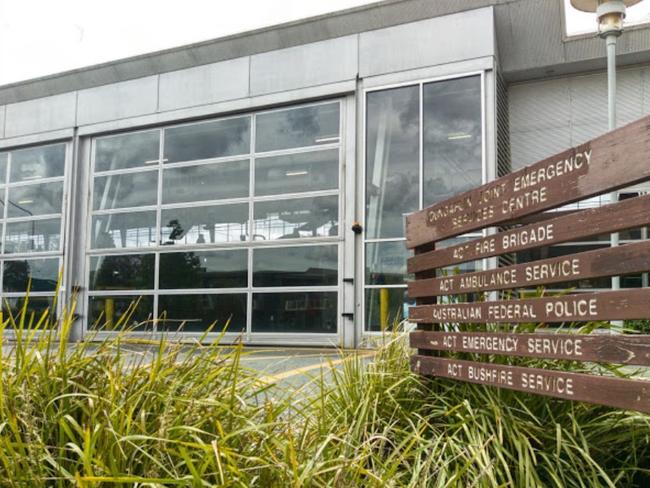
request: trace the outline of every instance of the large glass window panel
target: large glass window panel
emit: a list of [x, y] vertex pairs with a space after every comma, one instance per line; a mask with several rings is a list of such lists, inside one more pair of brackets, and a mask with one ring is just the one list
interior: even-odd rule
[[51, 291], [55, 291], [58, 279], [59, 271], [59, 258], [49, 258], [45, 259], [8, 260], [3, 262], [3, 292], [22, 292], [31, 291], [36, 292]]
[[407, 273], [406, 264], [410, 254], [405, 245], [405, 241], [391, 241], [387, 242], [366, 243], [365, 270], [366, 275], [365, 280], [366, 285], [405, 284], [407, 279], [413, 279], [413, 275]]
[[24, 218], [38, 215], [53, 214], [61, 213], [63, 194], [63, 182], [52, 182], [44, 184], [39, 184], [11, 187], [8, 190], [8, 201], [7, 216], [10, 218], [22, 217]]
[[220, 295], [208, 294], [196, 295], [187, 294], [183, 295], [160, 295], [159, 300], [159, 329], [171, 331], [180, 330], [187, 332], [203, 332], [214, 323], [211, 332], [221, 332], [225, 327], [230, 332], [243, 332], [246, 327], [246, 294], [226, 294]]
[[8, 254], [15, 253], [41, 252], [52, 251], [59, 251], [61, 247], [61, 218], [53, 218], [55, 219], [32, 220], [21, 222], [12, 222], [5, 224], [6, 228], [4, 248], [4, 252]]
[[408, 317], [408, 307], [414, 303], [407, 297], [407, 288], [399, 288], [371, 288], [365, 290], [365, 319], [367, 331], [377, 331], [390, 330]]
[[119, 213], [113, 214], [97, 215], [92, 218], [91, 235], [91, 245], [93, 249], [102, 248], [123, 248], [146, 247], [156, 245], [156, 211], [145, 211], [143, 212]]
[[254, 240], [268, 240], [334, 236], [338, 235], [338, 196], [317, 197], [303, 198], [255, 203], [254, 214]]
[[425, 206], [441, 201], [480, 185], [482, 181], [482, 132], [481, 109], [481, 76], [475, 76], [423, 84], [423, 158], [424, 162], [423, 189], [423, 202]]
[[88, 315], [88, 325], [90, 329], [111, 331], [126, 329], [140, 331], [149, 331], [153, 329], [153, 296], [146, 296], [93, 296], [89, 297]]
[[255, 159], [255, 195], [265, 195], [334, 189], [338, 188], [339, 162], [339, 150], [334, 150], [322, 151], [262, 158]]
[[156, 205], [157, 199], [158, 171], [146, 171], [136, 173], [116, 174], [100, 177], [95, 177], [94, 181], [93, 198], [93, 208], [98, 210], [124, 208], [151, 205]]
[[336, 245], [327, 245], [325, 246], [306, 246], [282, 248], [258, 249], [253, 250], [253, 285], [258, 287], [281, 286], [332, 286], [337, 284], [338, 270], [338, 249]]
[[160, 149], [159, 145], [160, 133], [159, 129], [151, 131], [143, 132], [101, 138], [96, 140], [95, 159], [95, 172], [133, 168], [150, 164], [157, 164], [158, 162]]
[[155, 254], [131, 254], [129, 255], [116, 255], [94, 256], [90, 258], [89, 284], [90, 290], [96, 291], [153, 289], [154, 282]]
[[284, 292], [282, 293], [255, 293], [253, 297], [252, 332], [295, 333], [328, 333], [333, 334], [337, 332], [337, 292]]
[[248, 197], [249, 196], [250, 164], [249, 160], [244, 160], [175, 168], [165, 168], [163, 176], [163, 198], [163, 204]]
[[23, 150], [13, 151], [11, 155], [11, 167], [10, 182], [24, 182], [37, 180], [50, 177], [59, 177], [64, 175], [65, 163], [65, 144], [59, 144], [50, 146], [38, 147]]
[[403, 237], [405, 215], [419, 208], [419, 86], [411, 86], [369, 93], [367, 97], [366, 194], [366, 238], [386, 238]]
[[163, 209], [162, 214], [161, 243], [166, 245], [175, 244], [201, 244], [243, 241], [247, 239], [248, 229], [248, 204], [224, 205], [200, 207], [191, 207], [172, 209]]
[[159, 285], [161, 289], [207, 288], [235, 288], [247, 286], [248, 250], [240, 250], [208, 251], [200, 251], [165, 253], [161, 253], [160, 258]]
[[2, 185], [6, 183], [7, 175], [8, 153], [0, 153], [0, 185]]
[[44, 320], [41, 322], [43, 315], [47, 312], [49, 318], [55, 315], [54, 304], [54, 296], [42, 296], [36, 297], [32, 296], [26, 297], [4, 297], [2, 301], [2, 307], [3, 319], [6, 320], [10, 317], [13, 319], [6, 322], [6, 328], [12, 329], [19, 322], [23, 307], [26, 307], [26, 312], [24, 326], [28, 328], [32, 328], [36, 327], [43, 328], [47, 325], [52, 325], [56, 322]]
[[250, 153], [250, 117], [242, 117], [170, 128], [165, 130], [164, 156], [167, 163], [223, 157]]
[[276, 150], [339, 142], [339, 103], [331, 103], [321, 105], [302, 107], [259, 114], [256, 118], [256, 138], [255, 147], [257, 152]]

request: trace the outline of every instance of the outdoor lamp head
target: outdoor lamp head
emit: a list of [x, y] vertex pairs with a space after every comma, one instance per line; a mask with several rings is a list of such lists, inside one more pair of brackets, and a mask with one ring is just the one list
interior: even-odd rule
[[578, 10], [586, 12], [595, 12], [597, 16], [599, 24], [599, 36], [604, 37], [611, 35], [620, 35], [623, 30], [623, 20], [625, 17], [625, 9], [640, 2], [642, 0], [571, 0], [571, 5]]

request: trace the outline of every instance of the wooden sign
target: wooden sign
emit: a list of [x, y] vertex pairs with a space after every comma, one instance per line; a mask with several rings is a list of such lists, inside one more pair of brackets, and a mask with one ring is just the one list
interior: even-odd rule
[[411, 298], [446, 295], [509, 289], [534, 287], [538, 285], [568, 282], [617, 275], [631, 274], [650, 270], [650, 240], [617, 247], [600, 249], [541, 260], [489, 270], [414, 281], [408, 283], [408, 293]]
[[520, 367], [417, 355], [411, 358], [411, 366], [413, 370], [422, 374], [455, 379], [467, 382], [493, 386], [524, 392], [605, 405], [625, 409], [630, 409], [650, 413], [650, 381], [624, 379], [617, 377], [565, 372], [535, 368]]
[[514, 300], [508, 300], [468, 303], [459, 303], [444, 305], [421, 305], [409, 308], [410, 320], [417, 323], [541, 323], [582, 322], [601, 320], [645, 319], [650, 316], [650, 288], [592, 293], [578, 293], [555, 297]]
[[406, 221], [407, 247], [412, 248], [486, 227], [509, 222], [521, 217], [553, 208], [650, 179], [650, 165], [647, 158], [650, 153], [650, 116], [603, 135], [575, 148], [570, 149], [482, 186], [407, 216]]
[[597, 334], [521, 333], [450, 332], [417, 331], [410, 335], [410, 346], [422, 350], [429, 350], [497, 355], [517, 356], [552, 359], [614, 363], [650, 366], [650, 335], [612, 334], [607, 333]]
[[[408, 273], [414, 273], [475, 260], [497, 256], [504, 253], [516, 252], [582, 239], [599, 234], [616, 232], [650, 225], [650, 195], [629, 199], [615, 205], [610, 205], [571, 213], [539, 222], [445, 248], [419, 254], [408, 259]], [[553, 216], [553, 213], [544, 215]]]

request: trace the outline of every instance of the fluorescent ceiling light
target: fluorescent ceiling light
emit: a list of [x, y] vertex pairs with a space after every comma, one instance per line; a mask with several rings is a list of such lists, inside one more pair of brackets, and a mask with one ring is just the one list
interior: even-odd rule
[[448, 140], [457, 140], [468, 139], [472, 137], [472, 135], [468, 133], [452, 133], [448, 134]]
[[18, 201], [18, 204], [21, 205], [25, 204], [29, 204], [33, 203], [33, 200], [29, 199], [25, 200], [22, 200]]
[[295, 171], [291, 172], [286, 172], [285, 175], [288, 176], [298, 176], [307, 175], [308, 173], [308, 171]]
[[317, 143], [331, 142], [335, 142], [339, 141], [339, 137], [337, 136], [335, 137], [329, 137], [319, 138], [314, 141]]
[[31, 180], [40, 179], [43, 177], [39, 175], [34, 175], [32, 176], [26, 176], [21, 179], [24, 180]]

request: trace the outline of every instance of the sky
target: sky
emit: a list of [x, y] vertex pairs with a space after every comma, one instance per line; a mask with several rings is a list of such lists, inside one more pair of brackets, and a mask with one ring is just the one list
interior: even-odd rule
[[[0, 85], [168, 48], [215, 38], [334, 11], [373, 3], [377, 0], [51, 0], [0, 0]], [[582, 14], [571, 9], [568, 0], [564, 0], [568, 7], [567, 30], [570, 35], [593, 31], [596, 25], [593, 14]], [[650, 20], [650, 0], [629, 9], [628, 19], [634, 22]]]

